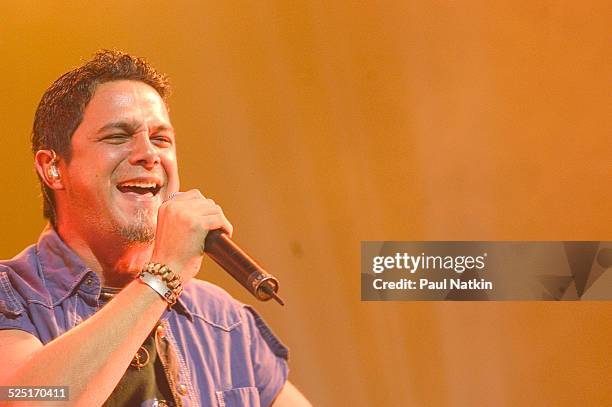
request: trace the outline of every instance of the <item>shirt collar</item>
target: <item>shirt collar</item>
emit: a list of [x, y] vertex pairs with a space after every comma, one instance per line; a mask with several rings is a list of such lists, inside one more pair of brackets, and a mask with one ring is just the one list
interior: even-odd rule
[[[95, 297], [97, 301], [100, 294], [100, 278], [95, 272], [86, 266], [82, 260], [61, 238], [57, 233], [54, 228], [48, 225], [40, 236], [37, 245], [37, 256], [39, 261], [41, 272], [51, 295], [54, 304], [57, 305], [68, 297], [83, 282], [88, 273], [94, 281], [95, 290]], [[193, 316], [180, 297], [173, 308], [174, 309], [184, 314], [191, 320], [193, 320]]]

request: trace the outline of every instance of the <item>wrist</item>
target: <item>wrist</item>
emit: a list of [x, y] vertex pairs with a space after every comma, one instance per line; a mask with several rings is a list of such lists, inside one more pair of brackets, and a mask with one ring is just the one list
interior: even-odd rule
[[137, 277], [141, 282], [147, 285], [163, 298], [168, 303], [169, 307], [175, 304], [183, 290], [183, 287], [181, 279], [179, 275], [171, 270], [168, 266], [163, 264], [150, 262], [145, 264], [142, 270]]
[[162, 264], [167, 266], [181, 277], [183, 285], [196, 276], [200, 270], [204, 256], [203, 255], [187, 258], [178, 257], [175, 255], [170, 256], [160, 252], [154, 252], [148, 262]]

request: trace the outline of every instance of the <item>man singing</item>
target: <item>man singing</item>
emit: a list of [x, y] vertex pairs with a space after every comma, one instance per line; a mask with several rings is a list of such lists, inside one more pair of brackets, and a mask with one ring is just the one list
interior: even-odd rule
[[0, 371], [0, 386], [69, 386], [69, 400], [65, 405], [96, 406], [309, 406], [308, 401], [288, 382], [287, 351], [253, 309], [234, 300], [220, 288], [195, 278], [202, 262], [204, 238], [209, 230], [222, 229], [231, 235], [232, 227], [219, 206], [196, 190], [180, 193], [176, 154], [176, 139], [165, 102], [170, 89], [166, 77], [155, 71], [145, 60], [115, 51], [99, 51], [90, 61], [58, 78], [44, 94], [35, 115], [32, 138], [35, 165], [44, 198], [44, 213], [50, 223], [37, 242], [12, 259], [0, 262], [0, 350], [3, 365]]

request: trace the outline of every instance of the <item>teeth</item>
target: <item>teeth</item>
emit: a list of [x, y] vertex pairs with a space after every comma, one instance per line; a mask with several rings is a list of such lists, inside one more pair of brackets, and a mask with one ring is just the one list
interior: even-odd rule
[[120, 186], [125, 187], [130, 187], [149, 188], [156, 188], [156, 183], [152, 182], [128, 182], [120, 184]]

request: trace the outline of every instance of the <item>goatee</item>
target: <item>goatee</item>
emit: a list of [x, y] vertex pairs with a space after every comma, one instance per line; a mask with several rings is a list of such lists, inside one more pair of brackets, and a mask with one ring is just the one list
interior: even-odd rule
[[154, 241], [155, 237], [155, 225], [150, 220], [149, 211], [141, 208], [137, 208], [133, 221], [129, 225], [121, 226], [119, 232], [120, 235], [129, 243], [150, 243]]

